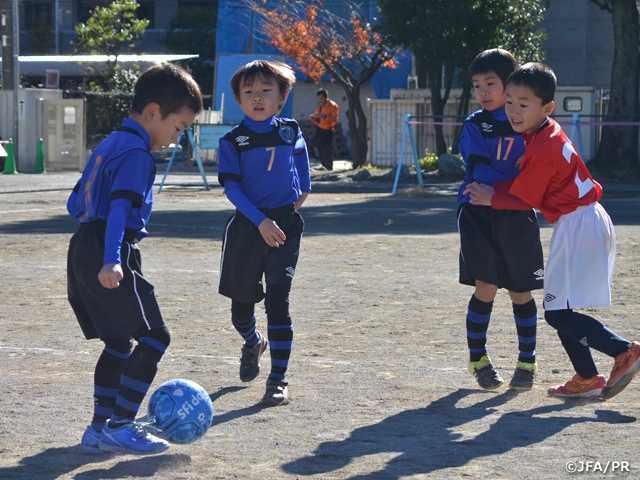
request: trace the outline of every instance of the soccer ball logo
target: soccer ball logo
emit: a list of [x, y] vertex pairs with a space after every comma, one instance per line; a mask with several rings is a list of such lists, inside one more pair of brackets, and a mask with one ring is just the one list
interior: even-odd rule
[[163, 384], [154, 391], [149, 400], [148, 411], [149, 422], [160, 431], [158, 436], [174, 443], [186, 444], [191, 443], [203, 436], [211, 425], [214, 410], [211, 399], [206, 391], [195, 382], [183, 379], [173, 379]]

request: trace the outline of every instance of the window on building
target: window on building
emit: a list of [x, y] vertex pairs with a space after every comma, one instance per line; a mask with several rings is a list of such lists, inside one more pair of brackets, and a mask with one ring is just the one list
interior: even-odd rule
[[188, 8], [201, 7], [211, 9], [213, 13], [217, 13], [218, 0], [178, 0], [177, 4], [179, 9]]
[[93, 0], [91, 1], [78, 1], [76, 9], [76, 23], [86, 23], [96, 6], [105, 6], [107, 2], [98, 0]]
[[53, 25], [52, 12], [52, 3], [43, 3], [30, 1], [24, 2], [25, 28], [27, 30], [32, 30], [39, 27], [49, 27]]
[[155, 25], [154, 18], [154, 1], [138, 1], [140, 6], [136, 11], [136, 19], [145, 19], [149, 20], [149, 24], [147, 28], [151, 29], [155, 28], [154, 23]]

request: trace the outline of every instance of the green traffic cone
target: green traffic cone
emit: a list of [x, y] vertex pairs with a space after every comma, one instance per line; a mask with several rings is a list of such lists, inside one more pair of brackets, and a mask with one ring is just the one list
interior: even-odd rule
[[43, 150], [43, 140], [41, 137], [38, 141], [33, 173], [36, 174], [46, 173], [45, 166]]
[[4, 169], [3, 174], [17, 174], [13, 152], [12, 139], [9, 139], [6, 149], [7, 155], [5, 159]]

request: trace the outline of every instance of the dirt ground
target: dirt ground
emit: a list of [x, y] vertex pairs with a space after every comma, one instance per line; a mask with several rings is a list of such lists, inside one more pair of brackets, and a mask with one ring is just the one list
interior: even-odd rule
[[[562, 401], [547, 396], [547, 387], [570, 379], [573, 370], [553, 330], [541, 320], [538, 337], [539, 376], [534, 390], [518, 394], [503, 388], [491, 393], [480, 390], [466, 368], [465, 310], [472, 290], [457, 283], [458, 241], [454, 184], [427, 184], [429, 194], [391, 194], [391, 185], [373, 187], [336, 182], [318, 183], [302, 210], [307, 228], [290, 302], [295, 334], [289, 374], [291, 404], [267, 409], [259, 405], [270, 364], [268, 353], [262, 361], [263, 372], [256, 381], [244, 385], [237, 377], [241, 339], [230, 324], [230, 301], [217, 293], [222, 228], [232, 210], [218, 186], [207, 192], [174, 175], [157, 198], [147, 237], [141, 244], [144, 272], [153, 285], [174, 338], [152, 388], [172, 378], [188, 378], [207, 388], [215, 407], [214, 424], [204, 438], [190, 445], [175, 445], [160, 455], [141, 457], [122, 455], [89, 456], [78, 451], [79, 440], [92, 415], [92, 371], [102, 343], [83, 339], [66, 299], [66, 250], [75, 226], [64, 210], [67, 195], [78, 174], [0, 176], [0, 373], [0, 478], [45, 480], [145, 478], [174, 479], [267, 479], [528, 478], [533, 479], [570, 478], [572, 468], [608, 477], [640, 478], [640, 378], [611, 401]], [[615, 185], [607, 187], [603, 202], [617, 227], [618, 249], [612, 308], [588, 310], [617, 332], [630, 339], [640, 339], [640, 266], [640, 187]], [[508, 295], [499, 292], [489, 332], [490, 355], [508, 383], [517, 359], [517, 338]], [[613, 360], [595, 352], [602, 373], [608, 376]], [[543, 222], [542, 241], [546, 252], [552, 228]], [[258, 309], [258, 328], [267, 328], [263, 308]]]

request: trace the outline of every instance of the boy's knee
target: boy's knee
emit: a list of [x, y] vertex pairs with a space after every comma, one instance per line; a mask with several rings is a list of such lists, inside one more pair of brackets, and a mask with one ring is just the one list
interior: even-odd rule
[[289, 298], [290, 286], [274, 285], [268, 285], [266, 290], [265, 299], [265, 310], [268, 318], [272, 321], [290, 322], [289, 317]]
[[127, 354], [131, 352], [133, 348], [133, 338], [126, 339], [112, 338], [106, 338], [102, 340], [106, 348], [110, 349], [122, 354]]
[[236, 323], [240, 325], [244, 325], [248, 324], [252, 322], [255, 312], [255, 305], [251, 303], [245, 303], [232, 300], [231, 310], [232, 316]]
[[552, 327], [558, 331], [566, 320], [569, 312], [568, 310], [545, 310], [544, 317], [546, 322]]
[[142, 348], [148, 348], [157, 352], [162, 356], [170, 344], [171, 340], [171, 336], [168, 328], [166, 326], [158, 328], [154, 328], [146, 330], [137, 337], [139, 343], [138, 346]]

